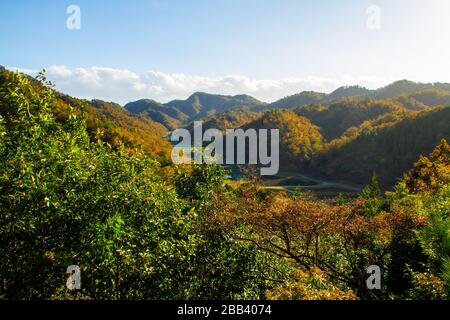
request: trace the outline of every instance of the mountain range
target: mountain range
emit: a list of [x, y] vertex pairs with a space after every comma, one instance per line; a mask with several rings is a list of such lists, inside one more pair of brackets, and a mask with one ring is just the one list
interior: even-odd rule
[[[280, 161], [282, 170], [350, 182], [360, 185], [367, 184], [374, 173], [378, 174], [382, 188], [389, 188], [407, 171], [420, 156], [430, 153], [442, 138], [450, 141], [450, 84], [441, 83], [427, 84], [401, 80], [376, 90], [370, 90], [358, 86], [342, 87], [329, 94], [308, 91], [287, 97], [271, 103], [265, 103], [247, 95], [227, 96], [196, 92], [185, 100], [176, 100], [163, 104], [147, 98], [129, 103], [123, 107], [112, 102], [79, 99], [54, 91], [57, 103], [52, 112], [61, 121], [66, 121], [70, 113], [74, 113], [87, 119], [87, 129], [93, 139], [100, 138], [114, 146], [122, 145], [131, 149], [139, 147], [163, 163], [169, 163], [172, 147], [167, 137], [171, 130], [181, 127], [191, 128], [193, 120], [203, 120], [203, 130], [210, 128], [226, 129], [231, 128], [280, 128]], [[0, 115], [8, 115], [8, 102], [2, 98], [3, 85], [13, 73], [0, 67]], [[35, 87], [41, 85], [35, 81]]]
[[195, 120], [234, 109], [247, 109], [258, 112], [267, 110], [297, 108], [309, 105], [328, 105], [341, 99], [350, 98], [359, 100], [376, 99], [390, 99], [411, 110], [423, 110], [429, 107], [450, 105], [450, 84], [444, 83], [418, 83], [406, 80], [401, 80], [375, 90], [370, 90], [360, 86], [347, 86], [339, 88], [329, 94], [311, 91], [306, 91], [286, 97], [271, 103], [265, 103], [247, 95], [226, 96], [197, 92], [193, 94], [185, 100], [174, 100], [164, 104], [150, 99], [143, 99], [129, 103], [124, 106], [131, 113], [147, 117], [163, 125], [169, 130], [184, 126]]
[[[402, 80], [375, 90], [371, 90], [358, 86], [341, 87], [329, 94], [307, 91], [284, 98], [269, 104], [257, 100], [248, 96], [229, 96], [195, 93], [186, 100], [176, 100], [163, 105], [146, 99], [127, 104], [125, 109], [158, 122], [159, 118], [170, 119], [170, 126], [165, 122], [160, 122], [169, 130], [182, 126], [192, 130], [192, 121], [202, 119], [203, 129], [216, 128], [223, 130], [229, 128], [280, 128], [280, 158], [282, 170], [303, 173], [363, 185], [369, 182], [374, 172], [378, 175], [381, 186], [386, 189], [392, 187], [405, 171], [409, 170], [421, 154], [428, 154], [441, 139], [450, 140], [450, 85], [443, 83], [428, 84]], [[176, 111], [184, 117], [174, 116]]]

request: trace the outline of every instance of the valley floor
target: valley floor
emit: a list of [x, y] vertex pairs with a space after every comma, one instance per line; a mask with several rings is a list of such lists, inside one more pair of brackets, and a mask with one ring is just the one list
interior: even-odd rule
[[[362, 187], [348, 182], [337, 181], [316, 177], [312, 175], [303, 174], [298, 172], [287, 170], [282, 170], [275, 176], [269, 176], [264, 178], [261, 183], [266, 190], [279, 191], [285, 191], [292, 192], [299, 189], [302, 190], [308, 190], [313, 192], [320, 196], [328, 197], [343, 194], [349, 196], [357, 196], [362, 189]], [[245, 181], [245, 178], [240, 174], [233, 170], [232, 174], [229, 176], [233, 182], [230, 184], [239, 184]]]

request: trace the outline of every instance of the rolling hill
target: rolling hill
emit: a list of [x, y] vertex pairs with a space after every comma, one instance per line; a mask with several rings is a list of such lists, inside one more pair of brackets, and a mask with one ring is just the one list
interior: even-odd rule
[[[88, 131], [93, 140], [98, 129], [103, 132], [102, 139], [114, 146], [121, 143], [128, 147], [133, 148], [140, 145], [146, 153], [151, 154], [162, 160], [166, 160], [170, 158], [171, 145], [164, 137], [169, 133], [163, 125], [148, 118], [135, 115], [129, 112], [119, 105], [114, 103], [97, 100], [82, 100], [54, 91], [57, 101], [57, 105], [52, 111], [59, 121], [65, 121], [71, 112], [87, 118]], [[12, 72], [0, 67], [0, 90], [11, 76]], [[2, 99], [2, 95], [0, 91], [0, 114], [8, 114], [8, 103]], [[39, 90], [39, 84], [34, 82], [37, 90]]]
[[333, 141], [321, 152], [315, 155], [311, 168], [323, 176], [364, 184], [369, 182], [373, 172], [379, 176], [381, 184], [386, 187], [392, 186], [403, 173], [410, 169], [419, 156], [430, 153], [442, 138], [450, 141], [450, 107], [443, 107], [414, 113], [404, 114], [403, 117], [393, 118], [389, 122], [386, 118], [364, 123], [346, 134], [353, 137], [339, 142]]
[[359, 125], [365, 121], [372, 120], [382, 115], [403, 109], [403, 105], [397, 102], [389, 100], [358, 100], [354, 98], [350, 98], [336, 101], [327, 106], [319, 105], [311, 105], [295, 109], [295, 112], [299, 115], [308, 118], [314, 124], [320, 127], [324, 135], [328, 139], [333, 139], [338, 137], [351, 127]]

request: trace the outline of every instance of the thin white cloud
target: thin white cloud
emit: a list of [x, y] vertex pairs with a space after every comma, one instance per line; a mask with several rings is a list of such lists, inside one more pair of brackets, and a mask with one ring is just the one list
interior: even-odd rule
[[[360, 85], [370, 88], [376, 88], [388, 84], [391, 80], [374, 77], [356, 77], [345, 75], [339, 79], [334, 79], [318, 77], [272, 79], [254, 79], [240, 75], [230, 75], [218, 77], [209, 77], [183, 74], [169, 73], [158, 71], [148, 71], [140, 74], [124, 69], [119, 69], [104, 67], [78, 68], [69, 68], [65, 66], [51, 66], [47, 68], [47, 79], [54, 81], [58, 90], [62, 92], [76, 97], [89, 99], [96, 98], [123, 104], [142, 98], [150, 98], [158, 101], [165, 102], [174, 99], [184, 99], [194, 92], [199, 91], [210, 93], [230, 95], [245, 94], [251, 95], [261, 100], [270, 102], [289, 95], [308, 90], [323, 92], [330, 92], [343, 85]], [[19, 68], [20, 71], [30, 74], [37, 73], [33, 70], [24, 70]]]

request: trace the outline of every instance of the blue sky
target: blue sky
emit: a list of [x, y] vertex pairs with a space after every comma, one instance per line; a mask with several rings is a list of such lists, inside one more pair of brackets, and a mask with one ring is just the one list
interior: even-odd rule
[[[338, 0], [132, 0], [58, 0], [18, 0], [1, 2], [0, 38], [2, 43], [0, 54], [0, 65], [38, 71], [46, 66], [60, 90], [80, 97], [98, 97], [123, 103], [129, 100], [146, 97], [164, 101], [174, 98], [185, 98], [190, 92], [199, 90], [228, 94], [248, 93], [264, 100], [271, 100], [303, 90], [329, 91], [342, 84], [360, 84], [370, 87], [376, 87], [394, 80], [406, 78], [417, 81], [433, 82], [437, 81], [450, 82], [450, 6], [450, 1], [444, 0]], [[81, 30], [66, 29], [66, 8], [73, 3], [81, 8]], [[368, 8], [375, 4], [380, 10], [380, 29], [373, 30], [367, 27]]]

